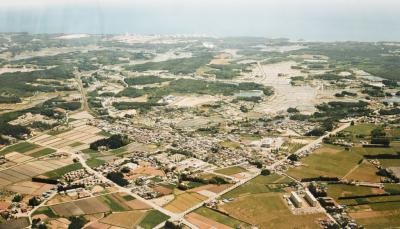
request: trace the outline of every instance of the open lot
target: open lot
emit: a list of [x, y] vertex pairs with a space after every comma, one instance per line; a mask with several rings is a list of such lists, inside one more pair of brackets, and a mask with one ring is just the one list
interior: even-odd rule
[[232, 166], [234, 167], [230, 167], [216, 170], [213, 172], [219, 173], [225, 175], [229, 175], [227, 176], [238, 174], [238, 173], [247, 172], [247, 170], [239, 166]]

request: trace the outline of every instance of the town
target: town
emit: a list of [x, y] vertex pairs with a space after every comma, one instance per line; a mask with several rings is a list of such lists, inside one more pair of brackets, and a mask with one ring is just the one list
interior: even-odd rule
[[[0, 229], [35, 228], [202, 228], [391, 228], [400, 226], [400, 86], [392, 74], [398, 74], [400, 65], [393, 66], [379, 59], [383, 56], [400, 59], [400, 43], [295, 42], [284, 39], [250, 38], [220, 38], [196, 36], [87, 35], [1, 33], [0, 41]], [[378, 58], [380, 65], [370, 66], [369, 60]], [[357, 52], [362, 46], [364, 53]]]

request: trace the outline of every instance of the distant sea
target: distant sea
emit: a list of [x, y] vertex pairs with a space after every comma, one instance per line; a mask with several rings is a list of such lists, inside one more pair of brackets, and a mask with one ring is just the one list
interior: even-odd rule
[[201, 34], [217, 36], [262, 36], [274, 38], [283, 37], [294, 39], [303, 39], [311, 41], [345, 41], [349, 40], [360, 41], [400, 41], [400, 3], [398, 8], [388, 7], [365, 7], [358, 8], [353, 5], [348, 7], [336, 7], [313, 8], [308, 5], [304, 7], [298, 6], [292, 7], [253, 5], [229, 6], [231, 5], [185, 5], [181, 7], [174, 5], [159, 6], [155, 5], [133, 5], [129, 6], [117, 5], [108, 6], [96, 5], [82, 5], [74, 7], [70, 5], [46, 6], [32, 8], [26, 7], [2, 7], [0, 2], [0, 32], [60, 33], [118, 34], [128, 33], [133, 34]]

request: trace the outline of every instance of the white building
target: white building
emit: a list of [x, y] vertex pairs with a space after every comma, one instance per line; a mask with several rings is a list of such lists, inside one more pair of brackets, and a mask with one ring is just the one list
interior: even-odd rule
[[305, 198], [309, 204], [313, 207], [317, 206], [318, 202], [316, 198], [307, 190], [305, 193]]
[[300, 208], [303, 206], [303, 200], [299, 197], [297, 193], [293, 191], [294, 192], [291, 192], [290, 200], [291, 200], [295, 207]]

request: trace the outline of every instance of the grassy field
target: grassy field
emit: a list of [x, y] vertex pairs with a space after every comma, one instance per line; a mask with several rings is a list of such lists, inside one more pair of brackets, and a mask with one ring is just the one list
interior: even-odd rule
[[145, 229], [151, 229], [163, 222], [169, 219], [169, 216], [166, 215], [156, 210], [150, 210], [146, 215], [142, 221], [140, 222], [139, 226]]
[[396, 155], [398, 151], [399, 153], [400, 151], [400, 147], [396, 146], [393, 146], [388, 148], [378, 147], [353, 147], [349, 150], [363, 156], [366, 155], [374, 155], [385, 154]]
[[356, 199], [352, 199], [340, 200], [337, 198], [342, 197], [357, 196], [364, 195], [377, 194], [385, 192], [382, 189], [360, 186], [341, 184], [330, 184], [328, 185], [327, 186], [328, 190], [327, 191], [328, 196], [329, 196], [335, 199], [338, 203], [343, 204], [357, 204], [357, 200]]
[[379, 163], [380, 161], [381, 166], [385, 167], [383, 168], [392, 167], [399, 167], [400, 165], [400, 159], [378, 159]]
[[363, 161], [363, 163], [359, 164], [354, 170], [347, 174], [344, 178], [348, 180], [371, 182], [376, 183], [381, 182], [381, 177], [377, 175], [378, 169], [367, 161]]
[[272, 174], [267, 176], [261, 176], [263, 175], [258, 176], [246, 183], [223, 195], [222, 197], [225, 198], [230, 198], [237, 197], [243, 195], [262, 193], [275, 192], [279, 192], [283, 191], [281, 187], [285, 186], [280, 184], [286, 184], [292, 182], [290, 178], [276, 174]]
[[33, 216], [41, 214], [43, 214], [49, 217], [50, 218], [56, 218], [57, 216], [52, 210], [50, 207], [41, 207], [37, 209], [33, 214]]
[[209, 208], [203, 207], [196, 209], [194, 212], [201, 215], [205, 217], [213, 220], [222, 224], [229, 226], [233, 228], [238, 228], [238, 226], [245, 226], [245, 227], [249, 226], [247, 223], [240, 221], [236, 219], [223, 214]]
[[249, 195], [238, 197], [233, 201], [220, 206], [225, 211], [231, 216], [246, 222], [250, 224], [255, 225], [259, 228], [284, 228], [282, 229], [291, 228], [321, 228], [317, 222], [317, 219], [321, 219], [327, 217], [322, 214], [297, 215], [293, 215], [285, 202], [281, 193], [273, 193], [264, 193]]
[[25, 153], [39, 147], [40, 146], [30, 143], [26, 142], [22, 142], [14, 145], [9, 146], [4, 149], [0, 151], [0, 155], [4, 155], [8, 153], [13, 152]]
[[113, 193], [115, 194], [104, 195], [97, 197], [98, 199], [104, 203], [114, 212], [118, 212], [132, 210], [130, 207], [123, 203], [125, 202], [124, 198], [117, 193]]
[[106, 162], [105, 161], [100, 159], [95, 158], [91, 158], [86, 161], [86, 162], [89, 167], [94, 168], [102, 165]]
[[248, 171], [243, 168], [239, 166], [232, 166], [234, 167], [230, 167], [216, 170], [214, 172], [226, 175], [232, 175], [237, 174], [243, 172], [244, 172]]
[[43, 149], [41, 150], [30, 154], [29, 156], [36, 157], [34, 158], [43, 156], [56, 152], [56, 150], [48, 148]]
[[[345, 151], [338, 147], [330, 146], [324, 146], [313, 153], [309, 156], [301, 159], [301, 161], [304, 166], [289, 169], [287, 174], [294, 177], [298, 179], [316, 177], [322, 176], [333, 177], [338, 177], [340, 178], [344, 176], [353, 168], [354, 168], [363, 157], [360, 155], [352, 151]], [[338, 165], [340, 165], [340, 169], [338, 169]]]
[[223, 141], [219, 143], [220, 146], [224, 148], [235, 149], [240, 148], [240, 143], [231, 141], [229, 140], [225, 140], [227, 141]]
[[50, 178], [57, 179], [61, 178], [63, 175], [67, 173], [76, 170], [81, 169], [83, 168], [81, 164], [79, 163], [73, 163], [73, 164], [65, 166], [55, 170], [53, 170], [43, 174], [44, 175]]
[[385, 184], [385, 188], [384, 188], [386, 192], [393, 193], [400, 193], [400, 184]]
[[361, 135], [366, 136], [370, 135], [371, 131], [375, 128], [378, 127], [374, 124], [367, 123], [365, 124], [359, 124], [351, 126], [342, 131], [348, 132], [353, 135]]

